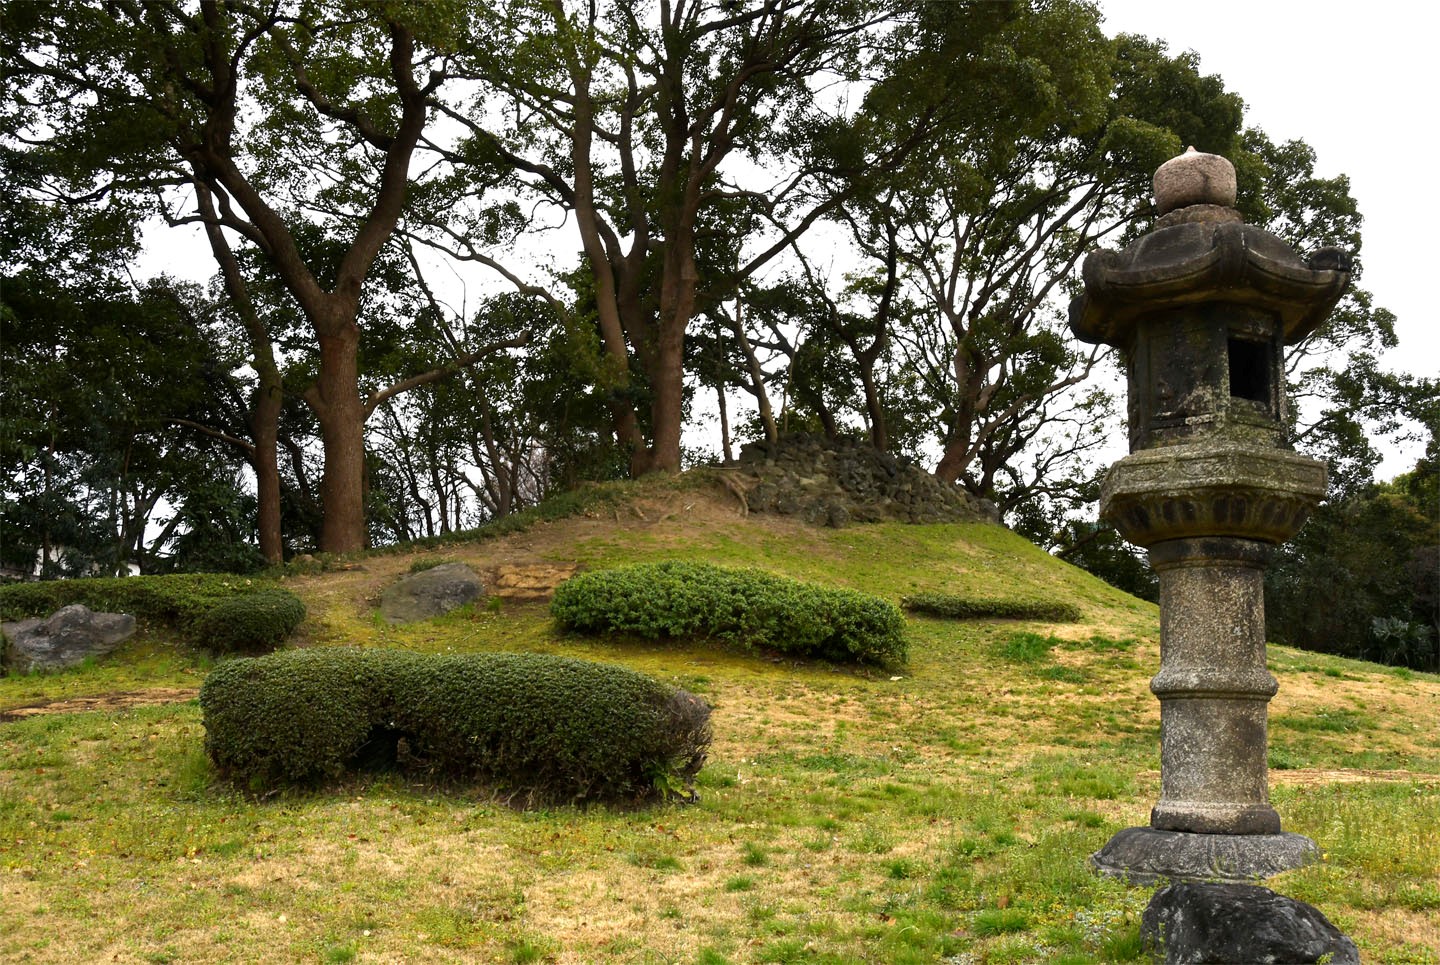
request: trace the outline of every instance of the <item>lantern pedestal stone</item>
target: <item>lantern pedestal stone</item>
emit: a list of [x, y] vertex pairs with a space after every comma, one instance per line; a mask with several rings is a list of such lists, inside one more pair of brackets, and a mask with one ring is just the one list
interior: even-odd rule
[[1090, 857], [1091, 867], [1100, 874], [1124, 880], [1133, 885], [1148, 886], [1163, 882], [1190, 881], [1247, 884], [1313, 863], [1321, 858], [1318, 847], [1307, 837], [1289, 832], [1251, 835], [1177, 832], [1144, 827], [1131, 827], [1118, 832], [1102, 849]]
[[1128, 540], [1146, 549], [1160, 582], [1161, 658], [1150, 688], [1161, 703], [1161, 797], [1151, 810], [1149, 827], [1124, 829], [1089, 860], [1096, 871], [1144, 885], [1166, 880], [1249, 882], [1313, 862], [1321, 853], [1310, 839], [1283, 830], [1268, 795], [1267, 711], [1278, 684], [1266, 668], [1263, 572], [1275, 545], [1293, 537], [1326, 492], [1326, 465], [1286, 448], [1283, 350], [1321, 325], [1348, 282], [1348, 257], [1330, 248], [1303, 260], [1276, 237], [1244, 223], [1234, 209], [1234, 170], [1224, 158], [1191, 153], [1168, 163], [1156, 175], [1157, 227], [1121, 252], [1095, 252], [1084, 263], [1085, 291], [1071, 305], [1071, 326], [1082, 339], [1115, 345], [1124, 355], [1129, 379], [1130, 455], [1113, 465], [1102, 482], [1101, 513]]

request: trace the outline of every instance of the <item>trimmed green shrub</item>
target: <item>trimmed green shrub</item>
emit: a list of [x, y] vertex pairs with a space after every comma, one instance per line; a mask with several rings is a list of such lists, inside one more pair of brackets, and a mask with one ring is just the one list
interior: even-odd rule
[[711, 737], [708, 706], [697, 697], [626, 668], [542, 654], [435, 654], [343, 648], [290, 650], [224, 663], [209, 675], [200, 693], [208, 754], [221, 773], [259, 789], [281, 784], [323, 781], [367, 765], [394, 763], [441, 778], [494, 781], [539, 801], [638, 800], [686, 792], [704, 760]]
[[66, 605], [80, 603], [98, 611], [130, 613], [139, 619], [159, 622], [174, 626], [187, 626], [220, 600], [274, 586], [259, 579], [217, 574], [172, 574], [116, 578], [90, 578], [29, 582], [0, 587], [0, 619], [8, 620], [47, 615]]
[[550, 611], [562, 628], [589, 633], [619, 632], [650, 638], [709, 637], [750, 648], [763, 647], [794, 654], [835, 660], [882, 664], [903, 661], [906, 655], [903, 615], [892, 603], [863, 593], [812, 585], [751, 569], [730, 569], [707, 564], [674, 561], [629, 566], [577, 575], [557, 588]]
[[1067, 602], [1018, 599], [975, 599], [958, 595], [938, 592], [924, 592], [902, 598], [902, 606], [913, 612], [953, 619], [1016, 619], [1058, 622], [1074, 622], [1083, 618], [1079, 607]]
[[217, 603], [199, 617], [194, 623], [191, 634], [198, 644], [215, 653], [258, 653], [274, 649], [290, 635], [306, 616], [306, 606], [294, 593], [275, 588], [228, 598]]
[[[223, 651], [264, 645], [263, 641], [273, 637], [274, 630], [255, 631], [257, 622], [263, 620], [270, 628], [284, 623], [278, 615], [299, 613], [275, 642], [282, 640], [304, 616], [304, 605], [294, 594], [266, 580], [225, 574], [169, 574], [118, 578], [92, 578], [30, 582], [0, 587], [0, 619], [7, 620], [47, 616], [66, 605], [80, 603], [95, 611], [122, 612], [134, 615], [138, 620], [168, 626], [199, 645], [206, 646], [227, 631], [222, 620], [206, 620], [206, 615], [219, 604], [249, 596], [261, 596], [266, 599], [230, 612], [234, 614], [247, 613], [246, 628], [235, 631], [236, 640], [253, 640], [257, 643], [218, 646]], [[280, 603], [282, 597], [294, 602]]]

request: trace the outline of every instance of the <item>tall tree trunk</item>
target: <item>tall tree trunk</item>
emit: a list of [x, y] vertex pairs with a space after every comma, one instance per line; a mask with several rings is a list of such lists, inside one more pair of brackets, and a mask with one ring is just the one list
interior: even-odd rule
[[753, 392], [757, 401], [757, 410], [766, 441], [772, 444], [778, 440], [778, 432], [773, 409], [766, 390], [763, 370], [754, 349], [744, 331], [739, 302], [737, 300], [737, 313], [731, 324], [732, 331], [745, 358]]
[[870, 425], [870, 436], [872, 445], [879, 451], [888, 451], [889, 445], [888, 431], [884, 412], [873, 370], [861, 359], [860, 374], [865, 397], [867, 413]]
[[[699, 274], [695, 259], [695, 220], [699, 205], [699, 183], [693, 169], [684, 186], [683, 201], [668, 213], [665, 250], [663, 258], [653, 356], [649, 366], [652, 398], [651, 425], [653, 443], [645, 471], [679, 473], [681, 466], [681, 436], [683, 427], [684, 341], [689, 324], [695, 312]], [[666, 187], [671, 175], [661, 174], [662, 196], [668, 193]]]
[[281, 534], [281, 490], [278, 453], [278, 425], [283, 402], [278, 371], [271, 364], [272, 383], [264, 371], [260, 371], [260, 381], [250, 419], [252, 437], [254, 441], [253, 467], [257, 478], [258, 530], [260, 550], [265, 559], [272, 564], [283, 562], [283, 544]]
[[323, 515], [319, 550], [330, 553], [350, 553], [366, 548], [367, 536], [364, 496], [365, 489], [364, 432], [365, 413], [358, 386], [358, 329], [352, 324], [332, 326], [339, 331], [319, 336], [320, 364], [317, 380], [304, 395], [320, 423], [324, 463], [320, 490]]
[[728, 464], [734, 461], [724, 383], [717, 385], [717, 400], [721, 433], [722, 451], [723, 461]]
[[963, 444], [957, 444], [951, 443], [945, 450], [934, 472], [935, 476], [943, 483], [954, 484], [958, 482], [969, 460], [967, 452], [968, 447]]
[[667, 318], [660, 323], [652, 370], [650, 374], [652, 401], [651, 405], [653, 446], [640, 452], [638, 459], [632, 459], [632, 476], [654, 472], [679, 473], [681, 468], [681, 437], [683, 418], [684, 365], [683, 360], [685, 324], [689, 319], [688, 313], [679, 321]]
[[281, 489], [277, 446], [279, 421], [283, 404], [283, 382], [276, 362], [270, 336], [256, 309], [238, 260], [221, 229], [212, 191], [196, 170], [193, 180], [198, 206], [203, 216], [212, 254], [220, 267], [224, 284], [245, 330], [251, 351], [251, 364], [257, 374], [258, 386], [249, 419], [254, 448], [251, 460], [257, 479], [257, 524], [260, 549], [266, 561], [274, 565], [283, 562], [283, 543], [281, 533]]

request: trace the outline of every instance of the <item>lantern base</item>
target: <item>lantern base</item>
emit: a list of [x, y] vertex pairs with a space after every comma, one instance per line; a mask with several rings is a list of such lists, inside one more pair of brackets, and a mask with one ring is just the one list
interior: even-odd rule
[[1166, 881], [1187, 881], [1229, 883], [1251, 883], [1319, 861], [1322, 853], [1312, 840], [1296, 833], [1258, 834], [1207, 834], [1160, 830], [1149, 827], [1131, 827], [1119, 832], [1099, 851], [1090, 856], [1089, 865], [1099, 874], [1124, 880], [1131, 885], [1147, 886]]

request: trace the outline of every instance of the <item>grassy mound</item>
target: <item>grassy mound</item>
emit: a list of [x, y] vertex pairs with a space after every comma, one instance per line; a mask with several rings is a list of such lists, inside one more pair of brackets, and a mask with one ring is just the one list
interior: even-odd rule
[[222, 773], [257, 788], [329, 780], [357, 767], [398, 764], [446, 778], [495, 781], [539, 800], [633, 800], [684, 792], [703, 762], [710, 739], [708, 706], [692, 695], [625, 668], [539, 654], [425, 655], [401, 651], [326, 648], [288, 651], [224, 664], [208, 677], [200, 694], [209, 757]]
[[619, 632], [650, 638], [710, 637], [743, 646], [769, 648], [800, 656], [876, 664], [900, 663], [906, 657], [902, 614], [889, 602], [855, 591], [826, 588], [750, 569], [736, 570], [704, 563], [669, 562], [637, 565], [581, 574], [563, 583], [556, 591], [550, 611], [562, 628], [590, 633]]

